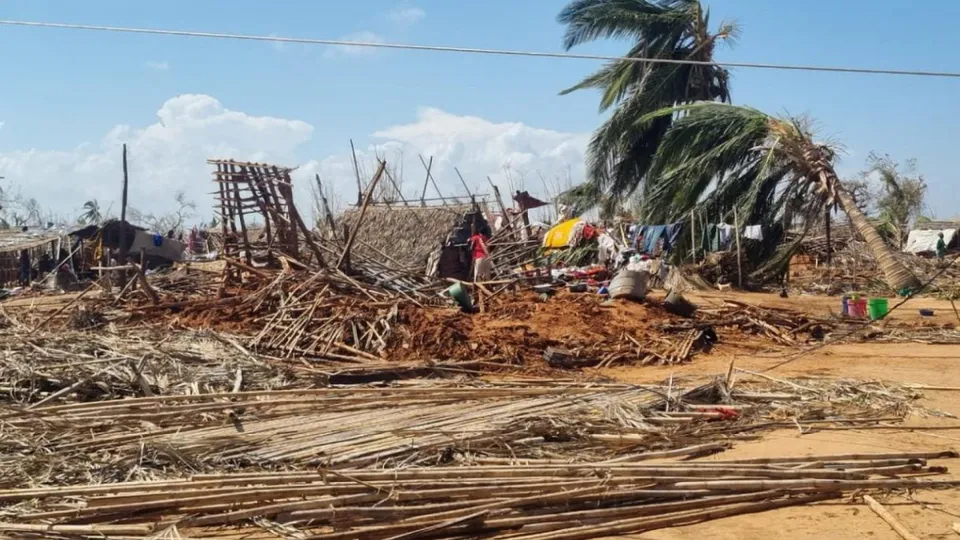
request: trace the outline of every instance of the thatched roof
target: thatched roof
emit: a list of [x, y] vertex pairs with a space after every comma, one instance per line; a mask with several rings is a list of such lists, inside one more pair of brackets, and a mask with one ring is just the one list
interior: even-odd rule
[[951, 220], [934, 220], [917, 222], [914, 229], [921, 230], [939, 230], [960, 229], [960, 220], [955, 219]]
[[[390, 206], [375, 206], [367, 208], [354, 249], [358, 253], [378, 259], [383, 259], [385, 255], [393, 260], [386, 262], [417, 269], [424, 267], [431, 252], [445, 243], [453, 230], [473, 208], [469, 205], [416, 207]], [[358, 208], [349, 208], [338, 218], [338, 226], [345, 223], [352, 231], [361, 212]]]
[[10, 252], [36, 248], [55, 241], [59, 238], [65, 238], [72, 230], [62, 227], [49, 229], [37, 228], [30, 228], [26, 231], [23, 231], [19, 228], [13, 228], [0, 230], [0, 253]]

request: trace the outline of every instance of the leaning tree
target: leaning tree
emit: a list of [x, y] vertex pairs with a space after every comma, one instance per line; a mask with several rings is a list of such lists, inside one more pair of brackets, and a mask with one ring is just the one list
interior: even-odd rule
[[815, 141], [809, 125], [803, 119], [774, 117], [750, 108], [712, 102], [702, 102], [690, 105], [662, 109], [639, 119], [640, 124], [651, 125], [665, 118], [672, 118], [672, 124], [663, 137], [647, 173], [643, 200], [645, 217], [653, 222], [669, 222], [685, 218], [692, 209], [711, 211], [736, 207], [745, 218], [755, 222], [772, 222], [789, 210], [796, 209], [811, 218], [822, 215], [823, 208], [835, 205], [847, 215], [876, 258], [888, 285], [895, 290], [918, 288], [920, 284], [916, 277], [902, 265], [838, 177], [833, 165], [835, 150], [829, 145]]
[[[601, 93], [600, 109], [602, 113], [613, 107], [612, 114], [594, 133], [587, 152], [587, 182], [566, 193], [568, 201], [593, 206], [603, 200], [613, 207], [630, 197], [642, 183], [660, 142], [673, 120], [668, 115], [649, 122], [637, 122], [645, 115], [666, 107], [706, 100], [728, 102], [730, 98], [728, 71], [715, 65], [643, 62], [620, 60], [610, 63], [563, 93], [584, 89], [599, 89]], [[625, 57], [712, 62], [716, 43], [737, 37], [737, 27], [727, 22], [711, 31], [709, 21], [709, 13], [698, 0], [575, 0], [564, 8], [558, 17], [559, 22], [567, 27], [564, 42], [566, 49], [599, 39], [630, 39], [633, 43]]]

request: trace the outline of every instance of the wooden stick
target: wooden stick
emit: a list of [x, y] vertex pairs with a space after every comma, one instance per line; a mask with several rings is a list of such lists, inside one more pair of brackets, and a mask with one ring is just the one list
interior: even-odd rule
[[101, 374], [121, 364], [127, 360], [124, 359], [107, 366], [79, 380], [73, 384], [58, 391], [50, 395], [38, 402], [32, 404], [27, 407], [28, 410], [39, 407], [61, 396], [69, 393]]
[[337, 263], [336, 268], [341, 269], [344, 263], [349, 257], [350, 250], [357, 236], [358, 231], [362, 223], [363, 218], [370, 203], [374, 189], [383, 175], [386, 167], [386, 161], [381, 161], [377, 172], [371, 182], [364, 197], [360, 212], [356, 222], [351, 229], [345, 244], [344, 249]]
[[735, 237], [737, 253], [738, 284], [738, 288], [743, 288], [742, 259], [742, 255], [740, 237], [740, 228], [737, 209], [735, 205], [733, 209], [734, 214], [735, 228]]
[[488, 515], [490, 511], [481, 511], [463, 517], [451, 519], [447, 521], [433, 525], [414, 531], [390, 537], [386, 540], [412, 540], [429, 536], [438, 531], [448, 528], [468, 523], [474, 521], [480, 521]]
[[149, 297], [151, 301], [154, 305], [159, 305], [159, 297], [149, 284], [146, 279], [145, 275], [142, 273], [138, 267], [134, 266], [134, 270], [137, 279], [146, 293]]
[[39, 524], [25, 524], [0, 522], [0, 531], [21, 532], [28, 532], [74, 534], [93, 535], [99, 537], [105, 535], [147, 535], [154, 529], [150, 525], [111, 525], [103, 524], [81, 525]]
[[567, 528], [559, 531], [553, 531], [540, 534], [523, 535], [516, 538], [526, 540], [586, 540], [602, 537], [637, 533], [670, 527], [683, 523], [692, 523], [757, 512], [820, 501], [836, 497], [836, 495], [820, 494], [738, 505], [731, 507], [681, 513], [652, 518], [647, 517], [615, 521], [602, 524]]
[[28, 336], [33, 334], [43, 326], [68, 309], [78, 302], [81, 298], [94, 289], [95, 285], [92, 284], [83, 291], [72, 300], [43, 320], [39, 322], [36, 326], [27, 333]]
[[234, 259], [224, 257], [224, 260], [226, 264], [234, 266], [247, 271], [263, 279], [268, 280], [274, 279], [271, 275], [263, 271], [243, 263]]
[[920, 540], [890, 513], [877, 501], [869, 495], [864, 495], [864, 500], [872, 510], [886, 522], [905, 540]]
[[960, 457], [954, 450], [936, 452], [900, 452], [880, 453], [812, 455], [804, 456], [784, 456], [749, 458], [711, 461], [715, 464], [725, 463], [754, 464], [799, 463], [814, 461], [849, 461], [895, 459], [943, 459]]

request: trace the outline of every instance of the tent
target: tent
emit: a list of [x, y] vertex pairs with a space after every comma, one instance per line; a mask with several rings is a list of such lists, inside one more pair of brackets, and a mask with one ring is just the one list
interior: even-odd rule
[[908, 239], [902, 251], [917, 254], [922, 253], [935, 252], [938, 241], [938, 235], [943, 232], [944, 238], [944, 242], [949, 246], [953, 242], [957, 229], [945, 229], [941, 230], [911, 230], [908, 235]]
[[560, 223], [551, 228], [545, 235], [543, 243], [543, 248], [557, 249], [567, 247], [572, 234], [573, 234], [578, 223], [583, 220], [579, 218], [574, 218]]

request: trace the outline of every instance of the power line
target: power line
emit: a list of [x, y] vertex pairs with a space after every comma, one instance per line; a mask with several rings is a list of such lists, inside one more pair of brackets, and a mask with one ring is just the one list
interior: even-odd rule
[[634, 62], [639, 63], [650, 63], [781, 70], [909, 76], [949, 78], [960, 78], [960, 72], [866, 68], [737, 62], [713, 62], [656, 58], [630, 57], [570, 53], [527, 51], [517, 50], [424, 45], [289, 37], [157, 29], [11, 20], [0, 20], [0, 25], [68, 29], [125, 33], [240, 40], [268, 42], [376, 48], [490, 55], [544, 58]]

